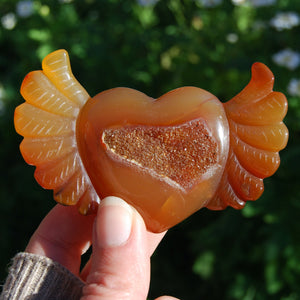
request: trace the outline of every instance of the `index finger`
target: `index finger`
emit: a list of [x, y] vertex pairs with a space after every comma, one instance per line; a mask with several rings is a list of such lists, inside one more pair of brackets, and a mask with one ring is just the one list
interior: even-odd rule
[[59, 204], [53, 208], [43, 220], [31, 238], [25, 251], [28, 252], [41, 255], [48, 257], [64, 266], [77, 276], [79, 272], [81, 260], [81, 255], [85, 253], [91, 244], [92, 238], [92, 231], [95, 215], [84, 216], [80, 214], [75, 206], [63, 206]]

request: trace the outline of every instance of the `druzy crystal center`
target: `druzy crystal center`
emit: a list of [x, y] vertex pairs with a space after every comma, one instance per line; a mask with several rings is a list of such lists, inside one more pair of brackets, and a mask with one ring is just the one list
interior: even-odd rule
[[124, 163], [133, 164], [149, 172], [153, 175], [162, 179], [173, 185], [177, 185], [182, 189], [187, 190], [193, 187], [210, 168], [217, 163], [217, 144], [209, 132], [203, 120], [199, 119], [175, 126], [130, 126], [109, 128], [105, 130], [102, 135], [102, 142], [108, 153], [114, 159], [121, 159]]

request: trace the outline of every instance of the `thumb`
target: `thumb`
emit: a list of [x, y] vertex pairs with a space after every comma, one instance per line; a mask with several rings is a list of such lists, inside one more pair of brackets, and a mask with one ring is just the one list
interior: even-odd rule
[[149, 287], [150, 275], [150, 255], [147, 246], [147, 232], [143, 221], [141, 217], [134, 209], [121, 199], [116, 197], [107, 197], [101, 201], [95, 221], [93, 236], [93, 252], [91, 260], [91, 268], [84, 287], [82, 300], [99, 300], [103, 299], [108, 300], [112, 299], [133, 300], [139, 300], [146, 299]]

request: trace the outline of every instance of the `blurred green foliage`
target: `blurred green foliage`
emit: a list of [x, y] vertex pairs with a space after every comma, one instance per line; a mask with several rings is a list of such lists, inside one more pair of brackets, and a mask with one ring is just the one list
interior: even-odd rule
[[[203, 209], [176, 227], [171, 229], [153, 257], [152, 279], [149, 298], [164, 294], [171, 294], [182, 299], [272, 299], [293, 300], [300, 299], [300, 194], [299, 190], [300, 150], [300, 90], [288, 93], [289, 81], [300, 79], [297, 55], [300, 50], [300, 25], [296, 23], [288, 29], [273, 27], [270, 22], [280, 12], [300, 12], [300, 2], [296, 0], [284, 0], [270, 1], [273, 5], [259, 6], [251, 4], [260, 1], [223, 1], [161, 0], [149, 5], [129, 0], [78, 0], [69, 1], [43, 0], [28, 1], [0, 0], [0, 166], [1, 170], [0, 193], [1, 208], [0, 229], [0, 271], [1, 281], [5, 279], [10, 258], [17, 252], [23, 250], [34, 229], [54, 204], [51, 192], [42, 190], [34, 180], [33, 175], [34, 168], [26, 166], [17, 148], [22, 138], [14, 132], [13, 121], [14, 108], [23, 101], [18, 91], [23, 78], [29, 71], [39, 69], [42, 58], [54, 49], [65, 48], [69, 52], [75, 76], [91, 95], [115, 86], [126, 86], [138, 89], [153, 97], [157, 97], [171, 89], [186, 85], [194, 85], [210, 91], [223, 101], [227, 101], [241, 90], [249, 81], [251, 64], [256, 61], [266, 63], [275, 75], [275, 90], [285, 92], [289, 101], [289, 111], [285, 120], [290, 132], [290, 140], [287, 148], [281, 152], [282, 163], [278, 171], [272, 178], [265, 180], [265, 192], [259, 201], [247, 204], [245, 209], [238, 211], [229, 208], [221, 212], [213, 212]], [[273, 55], [289, 47], [296, 53], [295, 57], [286, 57], [281, 64], [273, 59]], [[209, 7], [204, 3], [218, 3]], [[292, 61], [292, 67], [285, 64]]]

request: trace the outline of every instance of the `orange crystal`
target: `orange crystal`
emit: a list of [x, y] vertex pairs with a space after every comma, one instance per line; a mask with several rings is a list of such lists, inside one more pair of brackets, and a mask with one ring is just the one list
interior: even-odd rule
[[36, 166], [35, 177], [44, 188], [53, 189], [55, 200], [63, 204], [77, 205], [82, 214], [94, 212], [101, 198], [112, 195], [121, 197], [136, 208], [144, 218], [147, 228], [154, 232], [161, 232], [175, 225], [202, 207], [213, 209], [223, 209], [229, 205], [238, 209], [244, 207], [246, 201], [258, 199], [263, 191], [263, 179], [273, 174], [279, 166], [280, 160], [278, 152], [286, 146], [289, 132], [282, 121], [287, 111], [287, 102], [284, 95], [273, 91], [274, 77], [270, 70], [260, 62], [252, 66], [252, 78], [246, 88], [231, 100], [223, 104], [213, 95], [199, 88], [187, 87], [176, 89], [156, 99], [130, 88], [115, 88], [101, 93], [91, 98], [73, 76], [66, 51], [59, 50], [47, 56], [43, 61], [43, 71], [32, 72], [26, 76], [20, 91], [27, 102], [17, 107], [15, 114], [15, 126], [18, 133], [25, 137], [20, 146], [22, 155], [28, 163]]
[[153, 127], [149, 126], [128, 126], [103, 130], [102, 139], [105, 149], [112, 159], [119, 159], [130, 164], [134, 164], [144, 170], [152, 173], [152, 175], [157, 177], [184, 190], [191, 188], [196, 184], [204, 173], [213, 165], [217, 163], [217, 145], [211, 136], [201, 120], [192, 120], [191, 122], [176, 126]]

